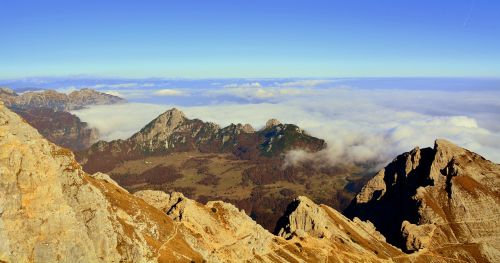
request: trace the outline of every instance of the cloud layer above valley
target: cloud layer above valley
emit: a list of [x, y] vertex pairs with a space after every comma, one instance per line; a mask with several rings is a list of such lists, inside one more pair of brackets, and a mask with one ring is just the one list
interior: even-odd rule
[[[396, 155], [409, 150], [416, 146], [431, 146], [436, 138], [445, 138], [474, 151], [496, 162], [500, 161], [500, 89], [455, 89], [379, 88], [360, 88], [332, 80], [243, 80], [232, 83], [225, 82], [208, 82], [200, 87], [189, 87], [183, 90], [162, 86], [156, 89], [143, 89], [144, 103], [132, 103], [121, 105], [95, 107], [75, 112], [82, 120], [99, 129], [106, 139], [127, 138], [162, 112], [174, 106], [184, 111], [189, 118], [197, 118], [218, 123], [223, 126], [232, 123], [250, 123], [256, 128], [262, 127], [268, 118], [276, 118], [283, 122], [297, 124], [313, 135], [325, 139], [329, 147], [323, 152], [313, 155], [301, 152], [292, 152], [287, 157], [290, 162], [320, 160], [324, 164], [333, 165], [345, 163], [352, 163], [360, 165], [379, 166], [386, 163]], [[122, 89], [130, 90], [131, 86]]]

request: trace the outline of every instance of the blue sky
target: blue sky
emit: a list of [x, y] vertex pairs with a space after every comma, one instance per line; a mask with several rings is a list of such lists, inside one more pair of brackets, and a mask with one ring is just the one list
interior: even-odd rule
[[500, 2], [479, 0], [351, 1], [263, 1], [259, 0], [175, 1], [45, 1], [4, 0], [0, 2], [0, 78], [19, 78], [33, 76], [56, 76], [79, 75], [143, 78], [148, 77], [222, 78], [239, 77], [403, 77], [407, 76], [500, 77]]

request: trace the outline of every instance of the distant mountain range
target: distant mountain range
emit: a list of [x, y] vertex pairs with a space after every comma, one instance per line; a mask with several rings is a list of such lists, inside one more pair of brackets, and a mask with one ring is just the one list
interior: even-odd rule
[[93, 105], [104, 105], [120, 103], [124, 103], [127, 101], [115, 96], [89, 89], [84, 89], [65, 94], [53, 90], [31, 91], [19, 94], [8, 88], [0, 88], [0, 100], [8, 107], [20, 115], [50, 141], [74, 151], [80, 151], [88, 148], [99, 139], [99, 132], [94, 128], [90, 128], [87, 123], [81, 121], [77, 116], [70, 113], [68, 111], [82, 108]]
[[5, 88], [0, 88], [0, 98], [8, 108], [22, 109], [47, 108], [57, 111], [69, 111], [83, 108], [90, 105], [106, 105], [126, 102], [126, 100], [116, 96], [100, 92], [90, 89], [83, 89], [72, 92], [68, 94], [58, 92], [53, 90], [33, 91], [26, 92], [19, 95], [11, 89]]
[[[329, 206], [317, 204], [304, 196], [295, 197], [288, 205], [277, 221], [275, 234], [270, 233], [233, 205], [220, 201], [212, 201], [202, 204], [188, 198], [181, 193], [150, 190], [141, 190], [131, 194], [103, 173], [88, 174], [82, 170], [70, 151], [50, 143], [18, 116], [0, 103], [0, 168], [2, 180], [0, 186], [0, 262], [206, 262], [491, 262], [500, 262], [499, 205], [500, 165], [488, 161], [478, 155], [444, 140], [437, 140], [434, 148], [416, 149], [400, 155], [368, 181], [345, 212], [348, 218]], [[258, 140], [258, 160], [277, 158], [277, 153], [270, 154], [265, 140]], [[178, 138], [173, 145], [191, 137], [186, 135], [175, 137], [169, 126], [159, 131], [154, 123], [148, 127], [171, 139]], [[138, 146], [148, 148], [147, 154], [172, 148], [153, 143]], [[196, 168], [200, 159], [177, 155], [176, 162], [186, 162]], [[180, 115], [170, 111], [164, 119], [180, 125], [189, 121], [173, 117]], [[154, 141], [145, 128], [141, 142]], [[265, 130], [284, 125], [273, 121]], [[305, 137], [289, 145], [303, 146]], [[299, 129], [294, 129], [292, 135], [305, 134]], [[156, 160], [134, 160], [138, 164]], [[175, 151], [167, 151], [166, 155], [176, 155]], [[129, 172], [133, 172], [134, 166], [128, 166]], [[244, 159], [232, 158], [236, 163]], [[253, 133], [267, 134], [261, 131]]]
[[[192, 120], [185, 117], [184, 113], [175, 108], [165, 112], [153, 120], [127, 140], [117, 140], [109, 142], [101, 141], [92, 146], [88, 151], [79, 155], [85, 168], [90, 171], [95, 171], [99, 170], [108, 171], [112, 169], [121, 162], [151, 156], [165, 155], [171, 153], [197, 151], [203, 153], [229, 153], [242, 160], [251, 160], [266, 157], [277, 157], [289, 150], [296, 149], [302, 149], [313, 152], [318, 151], [326, 147], [326, 143], [322, 140], [311, 136], [295, 125], [291, 124], [282, 124], [274, 119], [270, 120], [262, 130], [256, 131], [248, 124], [232, 124], [221, 129], [217, 124], [196, 119]], [[101, 159], [104, 152], [107, 159]]]

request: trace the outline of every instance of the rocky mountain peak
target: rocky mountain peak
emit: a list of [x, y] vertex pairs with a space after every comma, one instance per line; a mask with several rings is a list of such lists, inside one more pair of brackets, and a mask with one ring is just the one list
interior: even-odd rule
[[132, 137], [141, 140], [150, 140], [156, 137], [166, 138], [172, 134], [175, 129], [176, 129], [187, 120], [183, 112], [175, 108], [166, 111], [154, 119], [143, 128], [142, 128], [140, 132]]
[[449, 141], [445, 139], [437, 139], [434, 144], [435, 160], [433, 161], [438, 162], [448, 162], [454, 157], [466, 154], [467, 150], [456, 145]]
[[434, 147], [436, 150], [441, 149], [448, 149], [451, 151], [460, 152], [465, 149], [460, 147], [445, 139], [439, 138], [437, 139], [436, 139], [434, 143]]
[[242, 132], [247, 133], [254, 133], [255, 131], [255, 130], [249, 123], [243, 125], [239, 124], [241, 128], [240, 129]]
[[249, 124], [243, 124], [239, 123], [237, 124], [231, 124], [226, 127], [222, 128], [221, 132], [224, 134], [227, 133], [235, 134], [236, 135], [242, 133], [250, 134], [251, 133], [255, 133], [255, 131], [253, 127]]
[[172, 109], [166, 111], [162, 114], [160, 115], [154, 120], [152, 121], [166, 124], [170, 126], [174, 126], [186, 120], [185, 114], [181, 111], [176, 108], [172, 108]]
[[[384, 234], [389, 242], [409, 252], [441, 247], [449, 243], [471, 243], [475, 248], [487, 254], [492, 250], [500, 250], [498, 245], [486, 245], [485, 240], [497, 240], [500, 236], [500, 227], [496, 222], [500, 215], [499, 202], [500, 204], [500, 165], [491, 162], [476, 154], [443, 139], [435, 140], [434, 148], [416, 148], [395, 158], [392, 162], [374, 176], [363, 188], [345, 211], [346, 215], [372, 221], [379, 231]], [[454, 249], [466, 249], [457, 245]], [[489, 259], [485, 261], [497, 261]]]
[[273, 118], [267, 121], [265, 126], [264, 129], [269, 129], [281, 124], [282, 123], [278, 120]]
[[100, 92], [99, 92], [93, 89], [89, 88], [81, 88], [83, 89], [73, 91], [70, 93], [68, 94], [73, 94], [73, 95], [86, 93], [89, 94], [93, 94], [91, 93], [95, 94], [102, 93]]
[[319, 237], [324, 235], [323, 231], [325, 228], [323, 220], [327, 218], [322, 212], [318, 205], [308, 198], [304, 196], [299, 196], [289, 204], [284, 215], [280, 219], [277, 224], [275, 231], [278, 235], [287, 238], [291, 238], [295, 236], [303, 237], [307, 233], [314, 236]]

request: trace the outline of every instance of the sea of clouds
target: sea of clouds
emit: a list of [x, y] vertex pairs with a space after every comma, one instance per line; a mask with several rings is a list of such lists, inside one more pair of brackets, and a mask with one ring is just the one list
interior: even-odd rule
[[[269, 118], [278, 118], [281, 122], [297, 124], [312, 135], [326, 140], [328, 145], [324, 151], [313, 154], [294, 150], [286, 156], [288, 163], [314, 161], [324, 165], [350, 164], [367, 165], [377, 169], [399, 154], [410, 150], [416, 146], [425, 147], [432, 146], [436, 138], [444, 138], [478, 153], [495, 162], [500, 162], [500, 88], [495, 88], [495, 82], [488, 82], [487, 87], [480, 82], [468, 86], [459, 81], [429, 80], [399, 81], [403, 87], [399, 88], [396, 80], [387, 85], [375, 80], [297, 80], [282, 80], [276, 79], [248, 80], [165, 80], [142, 83], [115, 83], [93, 87], [106, 92], [127, 98], [130, 102], [126, 104], [106, 106], [97, 106], [73, 112], [90, 125], [99, 129], [105, 140], [126, 139], [165, 110], [176, 107], [183, 111], [188, 118], [196, 118], [217, 123], [223, 126], [233, 123], [249, 123], [259, 130]], [[431, 86], [440, 81], [445, 83], [437, 86]]]

